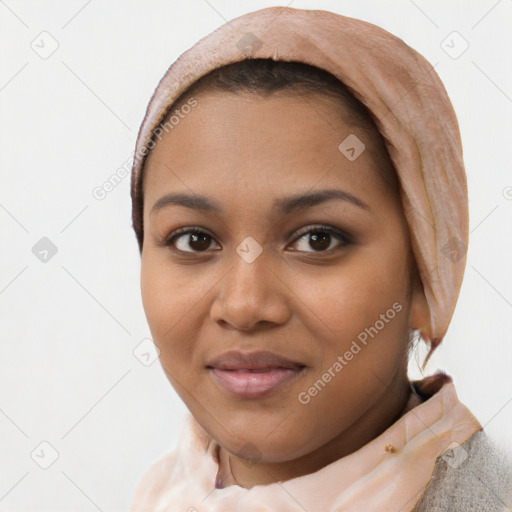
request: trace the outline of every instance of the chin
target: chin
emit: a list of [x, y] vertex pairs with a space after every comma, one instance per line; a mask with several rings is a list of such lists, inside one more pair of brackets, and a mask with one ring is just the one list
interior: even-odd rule
[[[216, 439], [218, 443], [235, 456], [253, 463], [257, 461], [261, 463], [276, 463], [290, 461], [302, 456], [314, 450], [316, 446], [309, 444], [314, 440], [315, 444], [319, 442], [318, 437], [312, 432], [283, 431], [278, 428], [269, 427], [269, 422], [256, 424], [249, 416], [245, 422], [241, 419], [235, 424], [230, 422], [224, 423], [225, 430], [213, 424], [215, 431], [212, 436]], [[276, 421], [270, 423], [278, 426], [286, 416]]]

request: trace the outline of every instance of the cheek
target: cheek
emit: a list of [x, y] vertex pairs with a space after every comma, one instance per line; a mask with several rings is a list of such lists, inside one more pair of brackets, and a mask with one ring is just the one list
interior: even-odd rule
[[[304, 298], [311, 310], [318, 313], [319, 325], [329, 327], [319, 334], [312, 352], [322, 356], [316, 359], [316, 364], [299, 389], [301, 404], [296, 412], [302, 419], [297, 435], [302, 435], [304, 447], [315, 448], [312, 431], [328, 440], [342, 428], [348, 427], [371, 405], [402, 368], [406, 357], [408, 337], [408, 297], [406, 291], [406, 282], [400, 278], [401, 270], [392, 277], [393, 269], [385, 265], [361, 260], [361, 265], [350, 265], [350, 272], [339, 269], [328, 279], [319, 282], [315, 292]], [[297, 288], [306, 283], [297, 282]]]
[[161, 363], [168, 361], [172, 362], [187, 356], [192, 351], [193, 343], [180, 343], [180, 339], [193, 341], [192, 334], [195, 327], [189, 323], [195, 318], [194, 313], [200, 305], [201, 299], [204, 295], [198, 287], [183, 272], [179, 272], [160, 257], [149, 252], [143, 253], [141, 264], [141, 295], [144, 309], [154, 342], [161, 352]]
[[[401, 252], [380, 250], [359, 253], [356, 258], [324, 275], [312, 292], [302, 297], [310, 310], [316, 313], [317, 323], [321, 329], [313, 351], [319, 356], [310, 383], [322, 378], [322, 374], [331, 368], [331, 376], [325, 376], [329, 383], [312, 406], [311, 410], [319, 414], [324, 407], [329, 408], [330, 401], [343, 407], [343, 415], [356, 414], [358, 405], [371, 399], [381, 387], [386, 385], [399, 369], [403, 368], [402, 364], [406, 357], [408, 338], [408, 313], [410, 306], [407, 273], [401, 263]], [[306, 290], [307, 281], [311, 279], [296, 282], [296, 290]]]
[[[382, 251], [366, 255], [361, 253], [339, 266], [324, 270], [314, 279], [309, 275], [298, 276], [294, 277], [294, 288], [315, 315], [320, 325], [326, 327], [326, 342], [332, 348], [340, 349], [339, 340], [350, 341], [366, 329], [378, 322], [378, 327], [382, 327], [381, 315], [385, 316], [386, 331], [394, 330], [393, 334], [402, 333], [407, 324], [406, 319], [406, 312], [409, 306], [408, 287], [408, 278], [397, 256], [388, 258]], [[397, 309], [402, 309], [399, 315]], [[395, 303], [399, 304], [393, 309]]]

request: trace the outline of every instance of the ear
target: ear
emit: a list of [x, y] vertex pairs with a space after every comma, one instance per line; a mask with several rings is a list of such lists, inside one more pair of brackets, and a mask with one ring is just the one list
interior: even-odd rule
[[409, 318], [409, 326], [413, 329], [419, 329], [424, 339], [431, 339], [430, 318], [430, 310], [424, 292], [423, 286], [420, 278], [418, 272], [414, 272], [413, 277]]

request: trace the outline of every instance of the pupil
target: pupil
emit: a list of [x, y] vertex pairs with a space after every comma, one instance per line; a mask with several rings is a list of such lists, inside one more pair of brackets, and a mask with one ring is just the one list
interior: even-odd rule
[[[207, 249], [209, 245], [209, 242], [207, 242], [208, 235], [199, 233], [192, 233], [191, 236], [191, 241], [189, 244], [194, 250], [198, 250]], [[197, 241], [202, 239], [202, 243], [198, 245], [193, 246]]]
[[[328, 248], [330, 235], [326, 233], [318, 232], [313, 232], [310, 236], [310, 243], [311, 247], [318, 250], [319, 249], [324, 249]], [[320, 244], [315, 247], [313, 244], [316, 244], [314, 243]]]

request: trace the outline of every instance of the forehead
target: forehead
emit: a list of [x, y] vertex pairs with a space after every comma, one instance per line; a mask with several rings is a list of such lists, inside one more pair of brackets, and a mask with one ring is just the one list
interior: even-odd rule
[[148, 156], [145, 167], [145, 188], [146, 203], [156, 199], [164, 189], [176, 189], [192, 191], [222, 189], [228, 194], [248, 189], [273, 191], [281, 188], [312, 187], [321, 180], [325, 184], [341, 184], [356, 188], [381, 187], [379, 163], [384, 164], [375, 134], [347, 120], [353, 118], [343, 112], [343, 105], [331, 98], [316, 94], [276, 94], [266, 97], [250, 94], [235, 94], [207, 91], [195, 96], [196, 105], [167, 125]]

